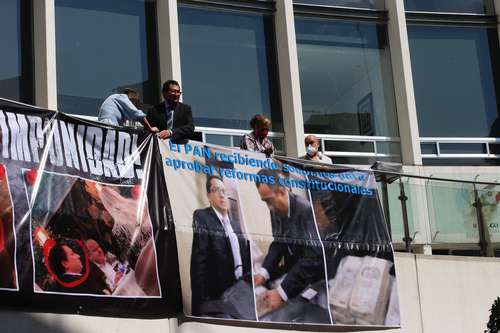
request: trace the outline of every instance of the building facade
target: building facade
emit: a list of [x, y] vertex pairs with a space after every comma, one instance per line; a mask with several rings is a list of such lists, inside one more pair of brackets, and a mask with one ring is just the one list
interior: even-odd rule
[[[0, 66], [0, 97], [85, 117], [96, 117], [99, 106], [108, 95], [124, 87], [136, 87], [145, 103], [154, 104], [161, 100], [160, 84], [171, 77], [181, 82], [184, 101], [193, 106], [195, 125], [201, 139], [206, 142], [234, 146], [248, 129], [249, 118], [258, 112], [269, 116], [273, 122], [271, 137], [280, 153], [295, 157], [304, 154], [303, 137], [313, 133], [321, 139], [322, 150], [338, 163], [365, 167], [378, 160], [402, 163], [404, 172], [425, 178], [404, 177], [387, 186], [385, 206], [395, 245], [429, 253], [499, 256], [500, 240], [500, 187], [493, 185], [498, 181], [500, 158], [500, 82], [498, 17], [500, 0], [162, 0], [81, 1], [77, 0], [3, 0], [0, 4], [0, 24], [4, 38]], [[446, 182], [435, 178], [463, 179], [471, 182]]]

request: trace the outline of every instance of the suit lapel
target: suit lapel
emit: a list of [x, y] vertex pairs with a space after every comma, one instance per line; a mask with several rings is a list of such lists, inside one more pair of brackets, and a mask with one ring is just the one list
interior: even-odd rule
[[[214, 208], [210, 207], [209, 209], [209, 213], [211, 216], [213, 221], [213, 225], [209, 227], [213, 228], [214, 231], [220, 232], [225, 235], [225, 231], [222, 225], [222, 224], [214, 210]], [[228, 237], [226, 236], [225, 236], [226, 238]]]
[[173, 127], [176, 127], [177, 123], [178, 125], [180, 114], [181, 116], [181, 111], [182, 107], [180, 101], [176, 106], [174, 111], [173, 122]]
[[157, 113], [158, 123], [161, 124], [162, 129], [163, 128], [167, 126], [166, 113], [166, 109], [165, 102], [163, 102], [155, 106]]
[[[243, 269], [249, 267], [248, 258], [247, 259], [248, 251], [248, 242], [244, 235], [243, 235], [241, 231], [241, 227], [235, 222], [230, 214], [229, 215], [230, 222], [234, 232], [236, 233], [240, 250], [240, 254], [243, 265]], [[212, 207], [210, 207], [210, 213], [216, 223], [217, 227], [217, 231], [220, 231], [224, 236], [225, 241], [228, 248], [230, 251], [231, 247], [230, 241], [228, 235], [225, 234], [225, 230], [222, 224], [217, 215]], [[232, 254], [231, 257], [232, 259]]]

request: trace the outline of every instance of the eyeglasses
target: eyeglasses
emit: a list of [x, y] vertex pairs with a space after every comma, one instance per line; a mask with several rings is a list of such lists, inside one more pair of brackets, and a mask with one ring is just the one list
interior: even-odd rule
[[212, 187], [211, 189], [210, 187], [209, 193], [216, 193], [222, 196], [227, 197], [228, 197], [228, 194], [225, 189], [217, 187]]

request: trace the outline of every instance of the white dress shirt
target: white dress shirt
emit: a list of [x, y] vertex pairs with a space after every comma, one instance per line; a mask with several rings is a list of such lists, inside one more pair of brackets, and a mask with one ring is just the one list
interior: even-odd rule
[[228, 237], [230, 242], [235, 268], [234, 266], [234, 270], [235, 278], [238, 279], [243, 275], [243, 270], [241, 254], [237, 235], [235, 234], [230, 222], [229, 218], [227, 214], [224, 215], [220, 214], [212, 205], [212, 208], [215, 212], [225, 231], [225, 233]]

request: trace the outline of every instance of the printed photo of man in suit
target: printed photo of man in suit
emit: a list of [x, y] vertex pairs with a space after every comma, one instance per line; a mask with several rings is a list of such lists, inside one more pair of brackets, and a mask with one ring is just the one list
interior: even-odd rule
[[[320, 281], [325, 280], [325, 274], [324, 259], [311, 205], [305, 198], [293, 193], [278, 181], [284, 177], [282, 173], [276, 170], [263, 169], [257, 174], [261, 177], [272, 178], [276, 181], [272, 184], [257, 182], [257, 189], [261, 200], [265, 202], [270, 211], [272, 232], [274, 239], [270, 245], [260, 270], [254, 277], [254, 283], [255, 287], [264, 286], [285, 274], [286, 275], [276, 288], [268, 290], [264, 293], [262, 298], [268, 310], [273, 311], [285, 305], [287, 301], [292, 299], [301, 294], [309, 285], [320, 283], [316, 288], [315, 293], [325, 292], [326, 285]], [[328, 304], [321, 304], [323, 309], [328, 309]], [[267, 312], [258, 309], [259, 313]], [[328, 319], [328, 314], [324, 318]]]
[[[68, 293], [78, 293], [102, 295], [107, 294], [111, 294], [111, 291], [106, 283], [105, 276], [93, 263], [89, 263], [88, 268], [83, 265], [82, 257], [83, 253], [78, 251], [75, 246], [76, 241], [59, 241], [52, 248], [49, 253], [48, 259], [48, 263], [56, 276], [63, 284], [58, 282], [52, 287], [53, 291]], [[89, 273], [85, 277], [85, 269], [89, 269]]]
[[[209, 176], [206, 183], [206, 191], [210, 207], [195, 210], [193, 216], [193, 238], [190, 271], [192, 295], [192, 313], [196, 316], [205, 316], [229, 318], [238, 317], [238, 313], [246, 312], [232, 309], [231, 308], [237, 305], [222, 301], [224, 293], [238, 282], [245, 279], [251, 280], [251, 264], [249, 244], [243, 233], [237, 216], [233, 216], [228, 192], [222, 179], [218, 176]], [[239, 306], [244, 307], [254, 315], [254, 305], [253, 296], [238, 302]], [[246, 289], [251, 290], [251, 282]]]
[[164, 102], [156, 105], [149, 109], [146, 118], [149, 123], [152, 127], [156, 127], [159, 131], [158, 135], [160, 139], [171, 139], [174, 143], [184, 144], [193, 136], [194, 130], [191, 106], [180, 102], [180, 97], [182, 93], [178, 82], [174, 80], [168, 80], [163, 85], [162, 90], [162, 94], [164, 98]]

